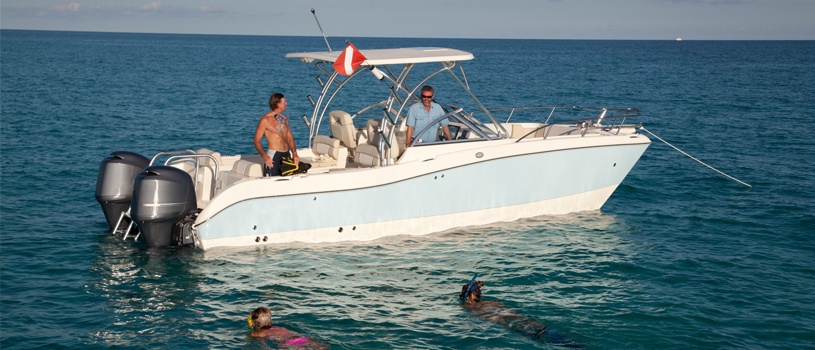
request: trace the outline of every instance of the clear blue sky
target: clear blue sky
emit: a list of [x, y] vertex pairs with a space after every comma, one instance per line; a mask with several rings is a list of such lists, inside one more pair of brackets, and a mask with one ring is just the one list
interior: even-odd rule
[[487, 38], [578, 39], [670, 39], [681, 37], [691, 40], [815, 40], [815, 0], [422, 0], [402, 1], [380, 0], [72, 0], [1, 0], [0, 5], [0, 28], [52, 30], [166, 33], [277, 35], [318, 36], [320, 32], [310, 12], [310, 8], [315, 8], [322, 27], [330, 37], [408, 37]]

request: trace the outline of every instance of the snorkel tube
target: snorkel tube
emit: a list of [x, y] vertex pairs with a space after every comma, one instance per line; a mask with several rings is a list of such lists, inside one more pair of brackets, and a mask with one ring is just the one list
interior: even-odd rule
[[470, 294], [473, 290], [478, 288], [476, 282], [477, 276], [478, 278], [478, 273], [475, 273], [475, 274], [467, 286], [466, 290], [462, 295], [461, 293], [460, 298], [466, 300], [469, 296]]

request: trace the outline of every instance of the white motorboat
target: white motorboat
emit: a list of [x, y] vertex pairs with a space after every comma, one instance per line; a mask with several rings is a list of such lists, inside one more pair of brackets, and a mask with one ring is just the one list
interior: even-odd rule
[[[600, 209], [652, 142], [633, 124], [625, 124], [627, 118], [639, 115], [637, 108], [586, 108], [570, 106], [486, 109], [470, 90], [461, 62], [473, 59], [472, 53], [446, 48], [401, 48], [395, 49], [362, 50], [367, 59], [348, 77], [339, 74], [331, 67], [342, 51], [289, 53], [285, 56], [316, 66], [320, 91], [311, 116], [303, 118], [309, 129], [307, 147], [298, 150], [301, 160], [311, 164], [309, 172], [281, 177], [262, 177], [261, 160], [257, 154], [224, 156], [210, 149], [162, 152], [151, 159], [129, 152], [115, 152], [101, 162], [95, 194], [114, 233], [124, 231], [125, 236], [141, 235], [149, 246], [193, 245], [201, 249], [293, 242], [367, 241], [394, 235], [421, 235], [461, 227], [487, 224], [549, 214], [562, 214]], [[428, 126], [433, 134], [443, 122], [449, 126], [452, 140], [438, 139], [405, 146], [405, 115], [425, 84], [437, 86], [436, 99], [448, 112]], [[449, 93], [438, 88], [446, 83], [461, 90], [463, 99], [452, 104], [440, 100]], [[540, 114], [521, 123], [509, 121], [523, 113]], [[497, 120], [496, 113], [509, 114]], [[364, 91], [348, 92], [360, 86]], [[475, 107], [465, 111], [465, 103]], [[162, 165], [153, 164], [166, 157]]]

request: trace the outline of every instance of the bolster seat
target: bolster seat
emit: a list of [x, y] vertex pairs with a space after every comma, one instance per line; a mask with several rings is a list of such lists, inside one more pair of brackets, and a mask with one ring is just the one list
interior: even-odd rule
[[[381, 121], [377, 119], [372, 119], [367, 122], [366, 128], [368, 137], [368, 142], [359, 144], [355, 149], [355, 157], [354, 161], [361, 167], [374, 167], [380, 165], [379, 144], [382, 138], [381, 127], [380, 129]], [[404, 142], [404, 133], [402, 133], [402, 139], [399, 141], [399, 130], [390, 138], [391, 152], [390, 154], [392, 161], [396, 161], [403, 150], [399, 142]], [[387, 146], [382, 145], [386, 151]]]
[[347, 155], [347, 150], [341, 146], [340, 140], [324, 135], [316, 135], [314, 141], [312, 151], [315, 156], [311, 159], [306, 161], [310, 163], [314, 167], [329, 167], [344, 166]]
[[234, 164], [232, 170], [233, 173], [244, 176], [255, 178], [263, 177], [262, 165], [256, 162], [251, 161], [243, 159], [238, 159]]
[[314, 139], [314, 143], [313, 152], [316, 156], [320, 157], [325, 156], [335, 159], [335, 160], [339, 158], [340, 140], [324, 135], [317, 135]]

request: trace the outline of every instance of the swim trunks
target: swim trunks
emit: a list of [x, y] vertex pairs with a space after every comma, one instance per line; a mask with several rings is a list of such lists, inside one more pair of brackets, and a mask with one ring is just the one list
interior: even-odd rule
[[290, 157], [290, 151], [283, 151], [267, 150], [266, 153], [272, 160], [273, 168], [266, 167], [265, 162], [262, 166], [263, 168], [263, 173], [264, 177], [277, 176], [281, 176], [282, 169], [281, 168], [283, 157]]

